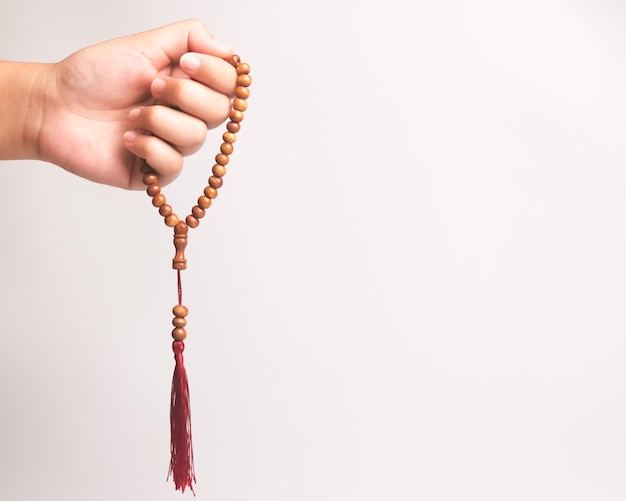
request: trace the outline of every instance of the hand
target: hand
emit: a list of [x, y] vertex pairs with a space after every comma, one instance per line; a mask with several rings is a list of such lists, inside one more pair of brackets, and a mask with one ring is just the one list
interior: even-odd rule
[[56, 164], [73, 173], [92, 181], [130, 189], [143, 189], [140, 168], [145, 160], [159, 173], [160, 183], [165, 185], [177, 177], [183, 165], [183, 156], [197, 151], [205, 141], [207, 129], [216, 127], [228, 117], [236, 80], [236, 70], [223, 59], [233, 52], [215, 40], [202, 23], [192, 20], [175, 23], [155, 30], [108, 41], [80, 50], [59, 63], [49, 66], [43, 96], [44, 102], [36, 138], [39, 158]]

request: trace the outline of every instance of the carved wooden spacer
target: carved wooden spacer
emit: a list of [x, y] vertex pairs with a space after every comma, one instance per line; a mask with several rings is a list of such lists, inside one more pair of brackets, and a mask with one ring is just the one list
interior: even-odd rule
[[188, 226], [184, 221], [179, 221], [174, 228], [174, 244], [176, 252], [173, 262], [173, 268], [177, 270], [186, 270], [186, 259], [184, 253], [188, 240]]

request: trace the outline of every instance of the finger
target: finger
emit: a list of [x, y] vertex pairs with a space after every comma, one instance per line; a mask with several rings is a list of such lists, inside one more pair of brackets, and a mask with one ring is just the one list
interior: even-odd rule
[[233, 96], [235, 91], [237, 75], [235, 68], [223, 59], [196, 53], [185, 53], [180, 60], [180, 65], [184, 72], [193, 79], [202, 83], [224, 94]]
[[173, 62], [178, 62], [181, 56], [187, 52], [192, 51], [224, 58], [232, 54], [232, 49], [216, 39], [202, 22], [196, 19], [190, 19], [173, 23], [159, 28], [135, 35], [136, 43], [141, 48], [143, 53], [158, 67], [163, 67]]
[[182, 155], [189, 155], [200, 149], [206, 139], [207, 129], [205, 122], [198, 118], [166, 106], [156, 105], [132, 109], [129, 115], [129, 120], [134, 128], [149, 132], [174, 146]]
[[138, 157], [143, 159], [154, 169], [159, 173], [160, 184], [165, 185], [173, 181], [179, 175], [183, 165], [183, 157], [176, 149], [161, 139], [155, 136], [140, 133], [136, 131], [127, 131], [123, 137], [125, 146], [134, 154]]
[[230, 99], [225, 95], [198, 82], [188, 79], [181, 79], [166, 77], [159, 77], [152, 82], [151, 91], [154, 97], [163, 102], [176, 107], [193, 116], [205, 122], [208, 128], [213, 128], [224, 122], [229, 115], [231, 108]]

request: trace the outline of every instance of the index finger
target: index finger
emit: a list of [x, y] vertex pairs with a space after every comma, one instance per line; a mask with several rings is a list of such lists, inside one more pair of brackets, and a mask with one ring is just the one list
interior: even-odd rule
[[230, 96], [234, 95], [236, 85], [237, 73], [233, 66], [222, 58], [194, 52], [190, 52], [183, 55], [180, 60], [180, 67], [191, 78], [223, 94]]

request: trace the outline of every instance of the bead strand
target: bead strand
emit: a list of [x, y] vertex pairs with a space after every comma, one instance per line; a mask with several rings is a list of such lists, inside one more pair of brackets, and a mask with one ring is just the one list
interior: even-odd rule
[[[234, 150], [234, 145], [244, 117], [244, 113], [247, 109], [247, 100], [250, 95], [249, 87], [252, 82], [249, 64], [241, 62], [239, 56], [233, 55], [226, 60], [234, 67], [237, 73], [235, 95], [231, 104], [231, 109], [219, 153], [215, 157], [215, 162], [212, 168], [212, 174], [208, 179], [208, 185], [204, 188], [203, 193], [197, 200], [197, 204], [193, 206], [189, 214], [182, 221], [174, 211], [172, 206], [168, 204], [159, 182], [158, 173], [146, 163], [141, 167], [142, 181], [146, 187], [146, 192], [152, 199], [152, 205], [157, 208], [167, 227], [176, 228], [179, 224], [185, 224], [190, 228], [196, 228], [212, 204], [212, 200], [218, 197], [218, 191], [223, 185], [223, 178], [227, 171], [226, 167]], [[185, 264], [180, 264], [184, 258], [180, 248], [177, 254], [178, 262], [173, 264], [175, 269], [185, 269]]]

